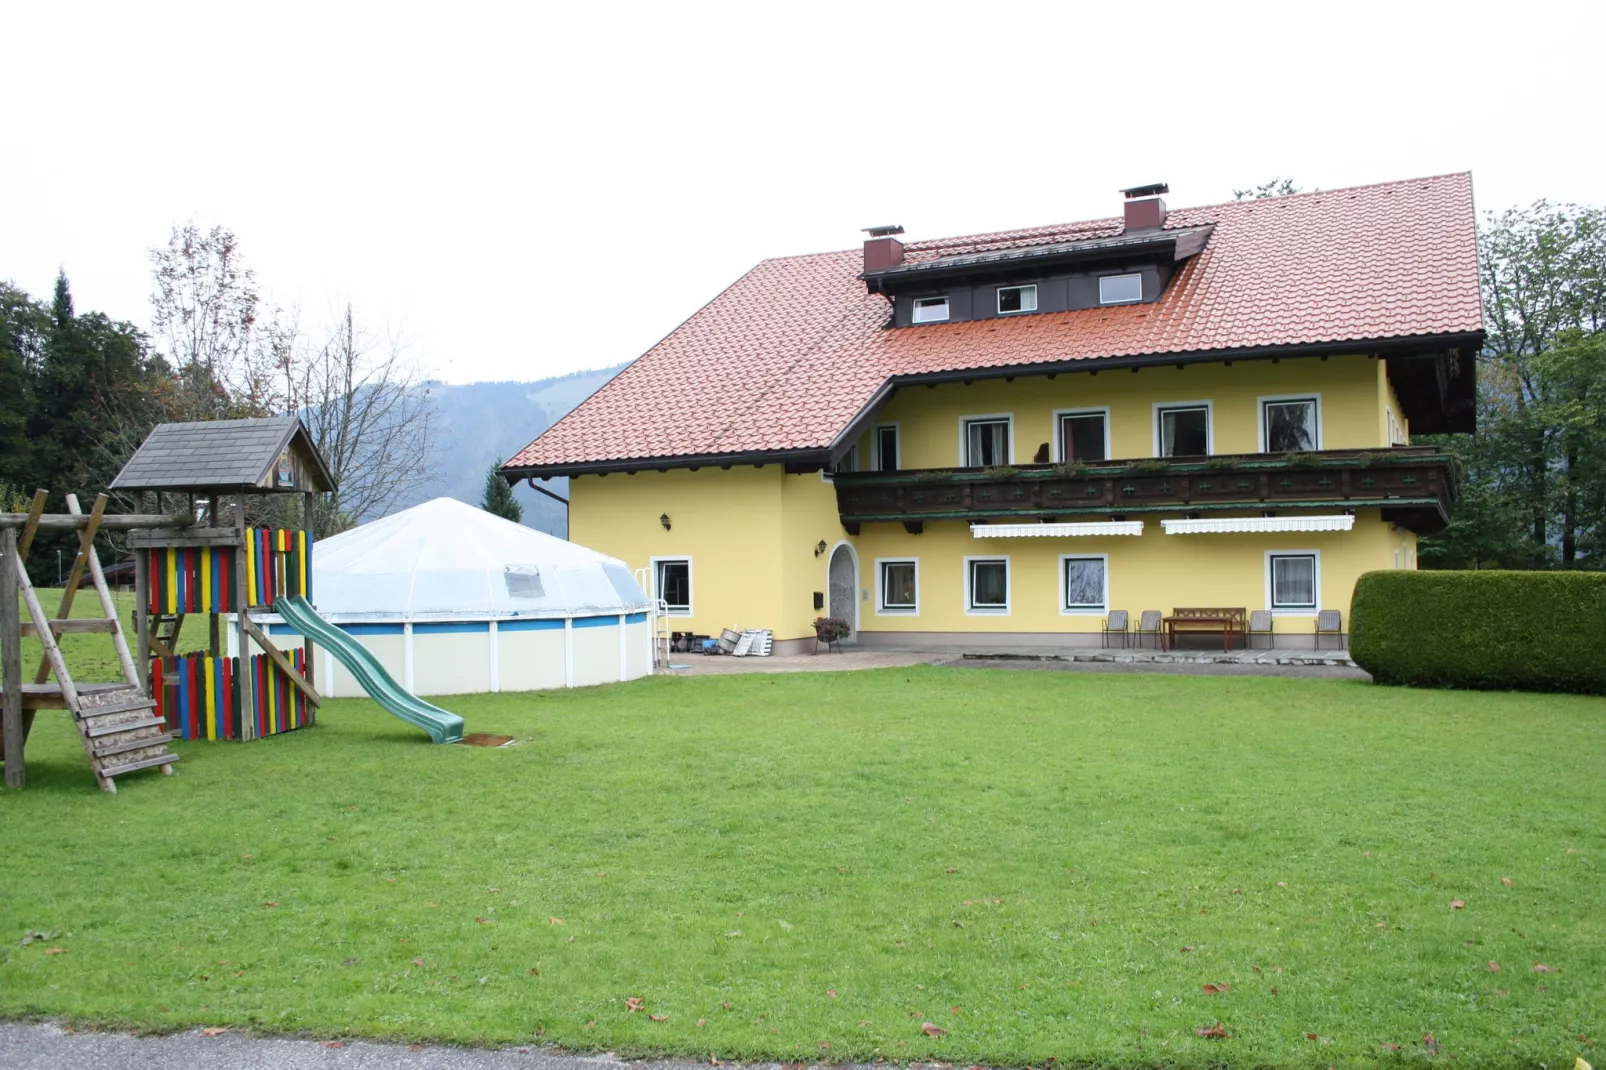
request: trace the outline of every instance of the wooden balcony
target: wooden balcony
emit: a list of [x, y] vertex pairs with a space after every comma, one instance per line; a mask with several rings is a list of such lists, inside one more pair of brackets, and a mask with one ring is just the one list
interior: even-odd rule
[[1459, 489], [1453, 458], [1434, 447], [1397, 447], [1373, 451], [1335, 450], [1296, 454], [1257, 454], [1142, 459], [1066, 465], [1032, 465], [839, 474], [834, 478], [841, 524], [852, 535], [866, 522], [899, 522], [915, 533], [925, 521], [1006, 519], [1015, 521], [1151, 513], [1210, 515], [1214, 511], [1283, 508], [1349, 510], [1380, 507], [1385, 519], [1423, 535], [1444, 528]]

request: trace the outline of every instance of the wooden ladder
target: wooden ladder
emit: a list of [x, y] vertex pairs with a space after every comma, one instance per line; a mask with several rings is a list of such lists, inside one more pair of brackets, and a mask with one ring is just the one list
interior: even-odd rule
[[[36, 686], [45, 685], [54, 672], [62, 701], [72, 717], [100, 788], [115, 794], [115, 777], [142, 769], [158, 768], [168, 776], [179, 756], [166, 750], [171, 737], [162, 719], [154, 714], [155, 702], [148, 698], [128, 646], [93, 543], [108, 499], [100, 494], [80, 535], [80, 547], [68, 577], [56, 618], [47, 618], [22, 562], [26, 551], [10, 556], [9, 566], [16, 568], [19, 590], [33, 623], [22, 625], [22, 635], [36, 635], [45, 651], [33, 680]], [[77, 685], [72, 679], [56, 637], [69, 633], [103, 633], [111, 636], [124, 678], [123, 683]], [[68, 619], [86, 568], [98, 595], [104, 617]], [[70, 514], [82, 515], [76, 495], [66, 495]], [[31, 541], [31, 531], [27, 532], [23, 545]]]

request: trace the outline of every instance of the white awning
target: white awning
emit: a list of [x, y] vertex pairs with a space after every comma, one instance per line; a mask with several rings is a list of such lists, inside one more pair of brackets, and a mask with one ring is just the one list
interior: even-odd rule
[[977, 538], [1043, 538], [1085, 536], [1142, 536], [1145, 522], [1140, 521], [1111, 521], [1068, 523], [1002, 524], [971, 524], [972, 535]]
[[1350, 531], [1353, 527], [1356, 518], [1352, 514], [1319, 516], [1259, 517], [1216, 518], [1161, 520], [1165, 534], [1250, 533], [1314, 532], [1319, 531]]

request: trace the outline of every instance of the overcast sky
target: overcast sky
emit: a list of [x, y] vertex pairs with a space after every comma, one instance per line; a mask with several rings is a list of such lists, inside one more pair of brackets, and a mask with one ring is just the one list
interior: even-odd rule
[[763, 257], [854, 247], [864, 226], [900, 222], [913, 239], [1099, 217], [1119, 211], [1119, 187], [1167, 180], [1173, 207], [1213, 203], [1277, 175], [1325, 188], [1472, 169], [1480, 211], [1541, 198], [1606, 205], [1600, 66], [1606, 3], [1357, 4], [948, 3], [532, 4], [70, 4], [7, 0], [0, 84], [8, 120], [0, 166], [0, 276], [44, 298], [59, 266], [70, 274], [79, 307], [148, 324], [149, 249], [185, 220], [232, 227], [268, 298], [319, 322], [349, 298], [362, 319], [400, 332], [429, 373], [451, 382], [536, 378], [633, 359]]

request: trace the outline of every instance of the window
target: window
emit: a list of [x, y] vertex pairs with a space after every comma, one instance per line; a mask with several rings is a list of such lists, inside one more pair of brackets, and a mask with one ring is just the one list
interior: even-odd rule
[[668, 614], [690, 615], [692, 603], [691, 592], [691, 560], [687, 558], [653, 558], [655, 595], [666, 604]]
[[1171, 405], [1156, 405], [1156, 455], [1162, 457], [1207, 455], [1210, 451], [1210, 405], [1206, 402]]
[[1062, 462], [1079, 461], [1091, 462], [1108, 460], [1108, 410], [1059, 413], [1059, 457]]
[[1005, 416], [999, 417], [966, 418], [962, 420], [963, 431], [961, 465], [968, 467], [992, 467], [1010, 464], [1011, 455], [1011, 418]]
[[504, 579], [510, 598], [521, 600], [538, 600], [545, 597], [543, 584], [537, 567], [532, 565], [506, 565], [504, 569]]
[[918, 562], [913, 559], [894, 560], [878, 559], [878, 612], [912, 614], [918, 610]]
[[898, 448], [898, 424], [878, 426], [875, 431], [875, 470], [880, 471], [896, 471], [899, 465]]
[[1314, 552], [1267, 553], [1268, 573], [1267, 583], [1269, 607], [1274, 611], [1314, 612], [1317, 608], [1318, 580], [1318, 555]]
[[1393, 446], [1409, 445], [1409, 435], [1399, 421], [1392, 410], [1387, 410], [1387, 423], [1388, 445]]
[[1262, 448], [1264, 452], [1277, 453], [1312, 451], [1320, 448], [1319, 419], [1319, 399], [1315, 397], [1261, 398]]
[[1142, 301], [1142, 278], [1139, 273], [1099, 277], [1099, 301], [1101, 305], [1133, 303]]
[[1008, 558], [966, 558], [966, 612], [973, 613], [1003, 614], [1009, 611]]
[[999, 288], [997, 292], [997, 309], [1000, 314], [1027, 312], [1035, 311], [1037, 307], [1037, 289], [1036, 284]]
[[946, 296], [938, 297], [917, 298], [913, 300], [912, 322], [917, 324], [922, 323], [941, 322], [949, 320], [949, 301]]
[[858, 471], [857, 445], [853, 445], [842, 457], [833, 468], [833, 473], [852, 473]]
[[1062, 613], [1103, 613], [1107, 606], [1107, 558], [1103, 555], [1089, 556], [1061, 556], [1062, 582]]

